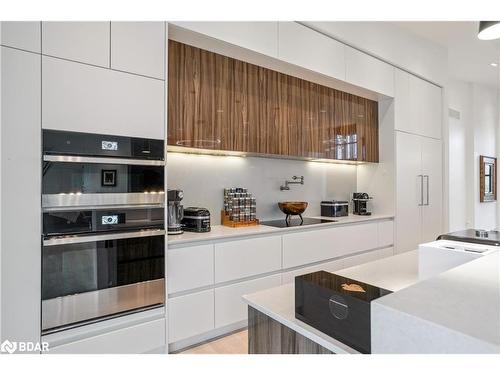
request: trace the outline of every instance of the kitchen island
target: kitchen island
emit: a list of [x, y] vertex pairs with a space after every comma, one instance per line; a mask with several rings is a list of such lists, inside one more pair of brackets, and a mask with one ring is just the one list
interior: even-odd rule
[[[376, 285], [394, 292], [371, 303], [371, 331], [372, 353], [500, 353], [500, 254], [495, 252], [426, 279], [419, 276], [419, 251], [410, 252], [348, 268], [335, 272], [336, 274], [369, 284]], [[294, 283], [242, 296], [249, 308], [249, 353], [320, 353], [313, 343], [332, 353], [354, 354], [356, 350], [295, 318], [295, 306]], [[296, 335], [283, 334], [291, 329]], [[305, 351], [301, 342], [307, 343]], [[272, 332], [265, 332], [271, 326]]]

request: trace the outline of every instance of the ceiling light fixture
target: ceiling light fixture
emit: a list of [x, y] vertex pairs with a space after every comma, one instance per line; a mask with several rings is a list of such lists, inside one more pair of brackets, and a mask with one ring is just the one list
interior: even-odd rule
[[498, 67], [498, 63], [493, 62], [489, 64], [491, 65], [490, 66], [494, 67]]
[[491, 40], [500, 38], [500, 21], [480, 21], [479, 24], [478, 38], [482, 40]]

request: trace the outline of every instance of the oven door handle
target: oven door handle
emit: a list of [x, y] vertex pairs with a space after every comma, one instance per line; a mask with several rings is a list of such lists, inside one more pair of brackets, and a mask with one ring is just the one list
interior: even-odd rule
[[61, 162], [80, 163], [103, 164], [117, 164], [132, 165], [155, 166], [164, 166], [165, 162], [161, 160], [134, 159], [130, 158], [104, 157], [91, 157], [81, 156], [61, 155], [57, 155], [44, 155], [43, 160], [47, 162]]
[[144, 230], [128, 232], [114, 233], [110, 234], [94, 235], [89, 236], [81, 235], [59, 237], [47, 239], [43, 240], [43, 246], [49, 246], [62, 245], [82, 243], [112, 240], [134, 238], [149, 237], [154, 236], [165, 235], [165, 229], [147, 229], [149, 230]]

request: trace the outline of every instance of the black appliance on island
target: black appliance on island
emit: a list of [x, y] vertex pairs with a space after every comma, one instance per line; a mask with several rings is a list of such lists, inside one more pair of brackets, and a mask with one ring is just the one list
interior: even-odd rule
[[210, 223], [210, 214], [209, 210], [205, 208], [195, 207], [188, 207], [184, 209], [182, 223], [184, 231], [197, 232], [210, 232], [211, 228]]
[[371, 324], [370, 302], [392, 292], [388, 290], [324, 271], [319, 271], [295, 277], [295, 314], [296, 318], [355, 349], [362, 353], [371, 353]]
[[436, 240], [448, 240], [473, 243], [492, 246], [500, 246], [500, 231], [490, 231], [474, 229], [466, 229], [466, 230], [449, 233], [440, 235]]
[[321, 201], [321, 216], [326, 217], [339, 217], [348, 216], [349, 207], [349, 203], [346, 201], [340, 201], [333, 200], [329, 201]]
[[373, 198], [368, 195], [370, 194], [357, 192], [358, 193], [353, 193], [352, 199], [353, 203], [353, 214], [358, 215], [364, 215], [368, 216], [372, 213], [368, 211], [367, 208], [368, 201], [372, 200]]

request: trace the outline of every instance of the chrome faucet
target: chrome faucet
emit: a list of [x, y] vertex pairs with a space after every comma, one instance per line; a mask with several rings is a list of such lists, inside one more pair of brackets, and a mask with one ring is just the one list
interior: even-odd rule
[[292, 179], [292, 181], [287, 180], [285, 181], [285, 185], [280, 186], [280, 189], [281, 191], [286, 190], [290, 190], [290, 184], [299, 184], [303, 185], [304, 183], [304, 176], [293, 176]]

